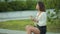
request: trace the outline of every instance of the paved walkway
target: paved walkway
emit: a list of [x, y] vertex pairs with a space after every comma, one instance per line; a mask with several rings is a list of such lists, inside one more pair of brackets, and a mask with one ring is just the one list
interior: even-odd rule
[[[12, 30], [4, 29], [0, 29], [0, 34], [26, 34], [26, 32], [24, 31], [20, 31]], [[60, 34], [60, 33], [55, 33], [47, 32], [47, 34]]]

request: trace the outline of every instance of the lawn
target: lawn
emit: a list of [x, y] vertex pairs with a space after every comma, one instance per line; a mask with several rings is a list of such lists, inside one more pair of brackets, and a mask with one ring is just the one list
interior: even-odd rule
[[0, 28], [6, 29], [17, 30], [25, 30], [25, 26], [28, 25], [33, 25], [32, 21], [30, 20], [9, 20], [11, 21], [1, 22], [0, 23]]
[[[33, 27], [33, 21], [29, 20], [30, 19], [27, 19], [23, 20], [13, 20], [2, 22], [0, 22], [0, 28], [13, 30], [25, 30], [25, 26], [28, 25], [32, 25]], [[60, 32], [60, 29], [57, 29], [56, 26], [49, 23], [47, 23], [47, 31], [52, 32]]]

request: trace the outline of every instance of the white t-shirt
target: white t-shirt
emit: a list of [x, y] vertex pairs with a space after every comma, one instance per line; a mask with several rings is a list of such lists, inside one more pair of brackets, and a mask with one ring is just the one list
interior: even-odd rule
[[43, 12], [38, 16], [39, 13], [38, 12], [36, 18], [38, 21], [39, 22], [34, 24], [36, 25], [37, 24], [40, 26], [46, 26], [47, 19], [47, 15], [46, 12]]

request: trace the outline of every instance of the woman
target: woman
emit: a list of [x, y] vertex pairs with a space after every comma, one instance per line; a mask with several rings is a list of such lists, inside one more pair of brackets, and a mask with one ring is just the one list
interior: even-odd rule
[[47, 16], [45, 11], [45, 7], [43, 3], [42, 2], [38, 2], [36, 6], [36, 8], [38, 11], [36, 18], [34, 18], [31, 16], [32, 21], [36, 22], [35, 23], [35, 27], [30, 25], [27, 25], [26, 28], [27, 34], [32, 34], [32, 32], [35, 34], [46, 34], [46, 24]]

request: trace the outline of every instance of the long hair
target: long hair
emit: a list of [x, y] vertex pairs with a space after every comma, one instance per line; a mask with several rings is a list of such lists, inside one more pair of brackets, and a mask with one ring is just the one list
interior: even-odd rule
[[39, 8], [40, 11], [44, 11], [45, 13], [45, 6], [43, 2], [38, 2]]

